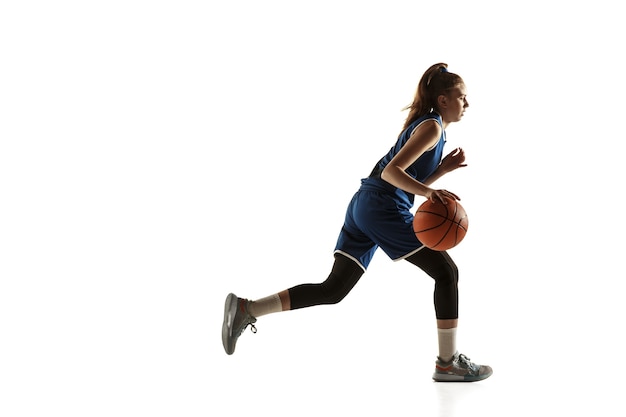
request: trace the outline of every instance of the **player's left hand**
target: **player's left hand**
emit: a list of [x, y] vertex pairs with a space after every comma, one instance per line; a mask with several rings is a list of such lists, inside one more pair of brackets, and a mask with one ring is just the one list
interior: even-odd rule
[[465, 153], [463, 149], [459, 147], [452, 151], [441, 160], [440, 168], [444, 170], [444, 172], [450, 172], [456, 169], [468, 166], [465, 163]]

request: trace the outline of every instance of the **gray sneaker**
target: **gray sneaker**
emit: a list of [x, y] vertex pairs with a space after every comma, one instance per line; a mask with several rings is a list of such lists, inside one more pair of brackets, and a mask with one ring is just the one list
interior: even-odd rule
[[250, 324], [253, 334], [257, 331], [254, 325], [256, 318], [252, 317], [248, 312], [248, 308], [249, 300], [239, 298], [231, 293], [227, 297], [225, 303], [223, 328], [222, 329], [222, 339], [225, 352], [230, 355], [234, 353], [236, 343], [238, 338]]
[[436, 363], [436, 369], [433, 375], [433, 379], [438, 382], [471, 382], [483, 380], [491, 376], [493, 372], [491, 367], [484, 365], [479, 365], [474, 363], [466, 356], [457, 352], [449, 362], [443, 362], [439, 357]]

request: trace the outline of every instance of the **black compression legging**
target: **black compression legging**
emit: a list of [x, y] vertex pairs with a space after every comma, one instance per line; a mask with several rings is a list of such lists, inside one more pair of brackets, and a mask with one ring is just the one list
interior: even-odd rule
[[[340, 254], [336, 254], [332, 270], [328, 278], [320, 284], [304, 284], [289, 288], [291, 310], [324, 304], [335, 304], [341, 301], [354, 287], [364, 272], [358, 264], [350, 259]], [[458, 319], [458, 270], [454, 262], [446, 252], [433, 251], [427, 248], [423, 249], [405, 259], [420, 268], [435, 280], [434, 302], [437, 319]]]
[[292, 310], [322, 304], [335, 304], [341, 301], [352, 289], [356, 284], [365, 271], [355, 262], [347, 257], [340, 254], [335, 254], [335, 261], [330, 274], [326, 280], [320, 284], [302, 284], [289, 289], [289, 293]]
[[436, 316], [437, 319], [454, 319], [458, 318], [458, 268], [447, 252], [441, 252], [432, 250], [427, 248], [424, 248], [405, 259], [420, 268], [435, 280], [434, 301]]

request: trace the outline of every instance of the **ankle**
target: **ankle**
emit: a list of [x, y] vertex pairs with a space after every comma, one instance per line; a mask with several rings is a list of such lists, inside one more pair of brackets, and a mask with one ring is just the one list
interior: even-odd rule
[[452, 360], [457, 351], [456, 344], [456, 328], [443, 329], [439, 328], [437, 329], [438, 333], [439, 355], [440, 360], [444, 362], [448, 362]]

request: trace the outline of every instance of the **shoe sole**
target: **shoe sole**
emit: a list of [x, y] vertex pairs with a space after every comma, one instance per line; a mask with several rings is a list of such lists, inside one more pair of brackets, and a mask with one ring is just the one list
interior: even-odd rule
[[441, 374], [435, 373], [432, 377], [434, 381], [439, 382], [475, 382], [480, 381], [486, 379], [492, 375], [492, 371], [490, 373], [477, 376], [467, 376], [455, 375]]
[[222, 330], [222, 337], [223, 345], [225, 350], [228, 355], [233, 355], [235, 348], [235, 344], [232, 337], [232, 328], [237, 310], [238, 301], [238, 297], [231, 293], [227, 297], [225, 302], [224, 315], [224, 320]]

